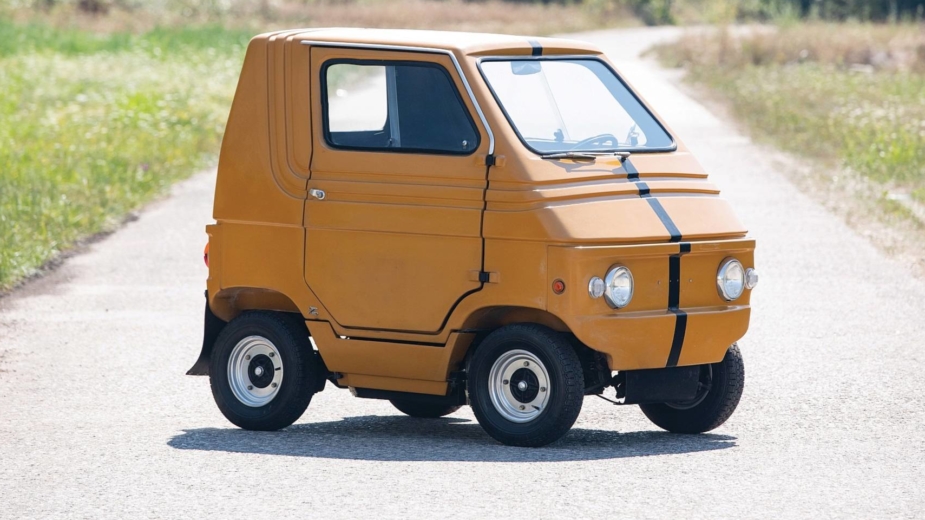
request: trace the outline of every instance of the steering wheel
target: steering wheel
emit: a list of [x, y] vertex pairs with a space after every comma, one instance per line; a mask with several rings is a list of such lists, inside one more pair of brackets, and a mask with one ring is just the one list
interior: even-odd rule
[[604, 133], [584, 139], [578, 142], [569, 149], [576, 150], [586, 147], [593, 146], [601, 148], [604, 147], [603, 143], [608, 142], [612, 144], [606, 148], [615, 148], [619, 146], [619, 140], [613, 135], [608, 133]]

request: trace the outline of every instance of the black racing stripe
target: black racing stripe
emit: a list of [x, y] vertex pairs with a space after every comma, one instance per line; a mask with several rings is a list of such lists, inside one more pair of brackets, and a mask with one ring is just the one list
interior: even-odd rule
[[669, 310], [675, 310], [679, 308], [680, 289], [681, 254], [669, 256], [669, 285], [668, 306]]
[[636, 186], [637, 186], [639, 191], [639, 195], [642, 197], [649, 197], [650, 195], [650, 190], [647, 184], [643, 182], [635, 182]]
[[633, 181], [639, 180], [639, 172], [632, 163], [628, 156], [622, 163], [624, 169], [627, 174], [627, 179]]
[[660, 203], [656, 198], [649, 197], [647, 200], [669, 233], [670, 237], [670, 242], [680, 242], [682, 236], [680, 232]]
[[687, 319], [687, 314], [683, 311], [675, 310], [673, 311], [676, 315], [676, 323], [671, 348], [666, 365], [666, 367], [672, 367], [677, 366], [680, 356], [686, 331]]
[[667, 367], [677, 366], [683, 345], [686, 332], [687, 320], [687, 314], [680, 309], [681, 265], [681, 257], [692, 250], [690, 242], [684, 242], [679, 245], [679, 253], [669, 256], [669, 285], [668, 310], [676, 315], [676, 323], [669, 355], [666, 364]]
[[543, 48], [537, 40], [531, 39], [527, 41], [532, 48], [532, 56], [542, 56], [543, 52]]

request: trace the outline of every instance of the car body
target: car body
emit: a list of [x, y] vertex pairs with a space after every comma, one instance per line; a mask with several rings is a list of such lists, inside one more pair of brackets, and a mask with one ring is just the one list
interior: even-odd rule
[[[659, 377], [690, 379], [697, 367], [720, 363], [748, 328], [755, 243], [693, 155], [595, 47], [579, 41], [453, 32], [351, 29], [277, 31], [255, 37], [249, 45], [222, 144], [214, 203], [214, 224], [208, 226], [207, 324], [202, 356], [190, 373], [208, 373], [214, 343], [227, 325], [248, 312], [282, 312], [304, 324], [322, 377], [363, 397], [467, 403], [467, 365], [487, 336], [508, 326], [531, 324], [569, 339], [582, 366], [585, 394], [599, 393], [613, 384], [628, 402], [647, 403], [653, 388], [669, 388]], [[731, 259], [738, 263], [731, 283], [717, 273]], [[742, 293], [732, 299], [723, 296], [723, 282]], [[617, 372], [646, 379], [634, 388]], [[595, 129], [627, 130], [625, 139]], [[629, 292], [628, 304], [615, 306]]]

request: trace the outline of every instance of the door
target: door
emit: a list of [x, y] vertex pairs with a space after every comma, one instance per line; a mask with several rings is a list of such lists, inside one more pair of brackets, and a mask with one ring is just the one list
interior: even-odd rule
[[483, 158], [488, 152], [488, 141], [452, 62], [446, 55], [411, 52], [313, 47], [311, 57], [313, 105], [313, 151], [308, 196], [305, 208], [306, 245], [305, 280], [341, 327], [414, 332], [438, 332], [458, 300], [481, 287], [478, 275], [482, 267], [481, 223], [487, 174]]

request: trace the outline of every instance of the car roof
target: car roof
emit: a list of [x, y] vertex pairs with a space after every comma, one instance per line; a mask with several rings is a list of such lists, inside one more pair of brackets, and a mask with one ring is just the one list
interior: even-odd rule
[[285, 37], [289, 39], [325, 43], [376, 45], [430, 48], [451, 51], [457, 54], [478, 56], [495, 55], [525, 55], [600, 54], [600, 50], [587, 42], [558, 38], [519, 36], [485, 33], [420, 30], [350, 28], [319, 28], [315, 29], [300, 29], [263, 34], [259, 37]]

